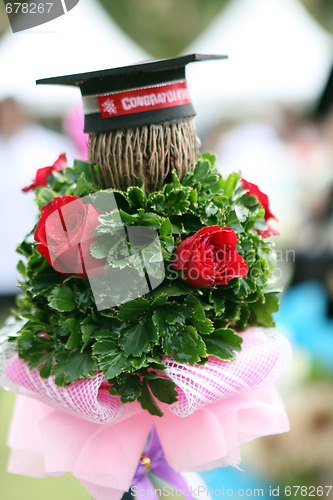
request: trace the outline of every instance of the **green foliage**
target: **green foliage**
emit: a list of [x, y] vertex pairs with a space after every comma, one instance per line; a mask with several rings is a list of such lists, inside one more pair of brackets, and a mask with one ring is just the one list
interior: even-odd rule
[[[98, 310], [95, 303], [102, 303], [106, 295], [116, 294], [115, 287], [95, 287], [93, 296], [88, 279], [74, 275], [67, 276], [54, 270], [37, 250], [31, 232], [17, 249], [22, 258], [17, 267], [23, 279], [20, 284], [22, 292], [17, 304], [17, 320], [24, 320], [16, 334], [19, 356], [33, 368], [39, 368], [42, 377], [55, 376], [57, 385], [65, 386], [80, 378], [93, 376], [96, 370], [101, 370], [111, 385], [110, 393], [121, 397], [122, 402], [139, 401], [144, 409], [155, 415], [162, 415], [157, 401], [170, 404], [178, 398], [173, 382], [163, 376], [163, 357], [172, 355], [176, 361], [193, 364], [206, 362], [210, 355], [226, 360], [232, 359], [241, 349], [242, 338], [236, 333], [254, 325], [269, 327], [275, 325], [271, 315], [278, 309], [277, 292], [269, 288], [275, 264], [271, 243], [261, 237], [260, 231], [266, 228], [263, 209], [256, 198], [248, 196], [246, 191], [239, 187], [239, 174], [232, 174], [226, 179], [222, 178], [213, 165], [215, 157], [207, 154], [200, 157], [193, 173], [187, 174], [180, 184], [176, 174], [160, 191], [147, 194], [143, 185], [113, 192], [119, 209], [106, 212], [99, 217], [100, 224], [95, 231], [96, 240], [90, 247], [91, 255], [97, 259], [105, 259], [107, 269], [124, 269], [124, 258], [129, 255], [127, 245], [118, 241], [117, 231], [124, 226], [127, 231], [144, 226], [158, 233], [165, 269], [165, 279], [159, 286], [145, 295], [123, 303], [116, 307]], [[173, 252], [182, 240], [208, 225], [230, 226], [237, 234], [237, 250], [248, 263], [249, 273], [242, 279], [232, 279], [228, 285], [200, 289], [189, 286], [172, 266]], [[36, 189], [37, 204], [40, 209], [54, 197], [66, 195], [85, 196], [100, 192], [98, 167], [82, 162], [75, 162], [74, 167], [50, 176], [48, 187]], [[140, 280], [146, 271], [152, 277], [159, 277], [158, 257], [156, 251], [145, 253], [145, 269], [142, 273], [142, 264], [135, 251], [129, 256]], [[141, 249], [138, 241], [135, 249]], [[104, 205], [109, 206], [107, 197]]]

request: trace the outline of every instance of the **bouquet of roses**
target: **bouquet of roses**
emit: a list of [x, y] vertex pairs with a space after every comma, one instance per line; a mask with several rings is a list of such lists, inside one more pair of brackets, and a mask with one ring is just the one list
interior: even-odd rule
[[[19, 403], [11, 439], [13, 449], [10, 468], [13, 472], [28, 473], [16, 451], [42, 457], [31, 474], [42, 475], [71, 471], [97, 499], [117, 498], [149, 470], [178, 484], [174, 471], [195, 470], [239, 462], [238, 445], [257, 436], [288, 430], [287, 420], [277, 397], [270, 387], [284, 371], [290, 356], [289, 345], [283, 337], [271, 330], [274, 325], [272, 314], [278, 310], [278, 292], [274, 287], [275, 253], [268, 237], [277, 232], [270, 226], [271, 213], [267, 196], [235, 172], [225, 179], [214, 168], [215, 157], [207, 154], [199, 157], [195, 169], [180, 181], [175, 172], [159, 191], [147, 193], [143, 182], [124, 191], [103, 189], [98, 166], [80, 162], [67, 169], [63, 154], [53, 167], [37, 172], [36, 179], [25, 190], [34, 189], [40, 214], [37, 224], [17, 249], [22, 258], [17, 268], [22, 277], [14, 318], [1, 333], [1, 386], [32, 398]], [[28, 443], [17, 442], [23, 414], [34, 422], [31, 433], [43, 433]], [[149, 467], [142, 467], [143, 454], [149, 461]], [[152, 441], [144, 446], [150, 432]]]

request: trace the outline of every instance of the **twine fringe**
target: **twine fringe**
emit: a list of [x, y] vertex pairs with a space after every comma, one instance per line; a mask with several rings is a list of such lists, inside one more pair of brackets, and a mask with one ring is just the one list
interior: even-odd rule
[[104, 188], [113, 188], [121, 190], [125, 190], [128, 186], [137, 185], [139, 177], [144, 181], [147, 192], [159, 190], [174, 169], [181, 180], [186, 173], [193, 171], [198, 153], [198, 142], [193, 120], [186, 120], [181, 122], [155, 124], [129, 129], [114, 130], [96, 135], [90, 134], [89, 159], [91, 163], [99, 165]]

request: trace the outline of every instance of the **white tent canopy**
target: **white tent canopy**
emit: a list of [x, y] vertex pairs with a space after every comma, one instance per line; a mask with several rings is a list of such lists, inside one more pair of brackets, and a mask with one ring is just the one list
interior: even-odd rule
[[278, 103], [299, 106], [310, 105], [317, 99], [325, 83], [333, 58], [333, 49], [332, 38], [316, 22], [297, 0], [233, 0], [209, 28], [186, 49], [185, 53], [195, 52], [230, 55], [227, 61], [213, 62], [191, 65], [188, 69], [188, 76], [192, 97], [198, 113], [199, 126], [203, 128], [215, 123], [222, 117], [227, 115], [243, 114], [268, 104]]
[[110, 68], [129, 64], [149, 59], [149, 56], [132, 41], [127, 36], [112, 20], [96, 0], [80, 0], [79, 4], [68, 13], [44, 25], [14, 34], [10, 30], [0, 41], [0, 99], [9, 96], [15, 97], [30, 107], [37, 115], [60, 115], [70, 106], [80, 101], [80, 92], [76, 89], [57, 86], [35, 86], [35, 79]]

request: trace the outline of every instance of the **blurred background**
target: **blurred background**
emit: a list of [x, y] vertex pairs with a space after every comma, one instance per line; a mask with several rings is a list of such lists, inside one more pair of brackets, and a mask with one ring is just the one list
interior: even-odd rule
[[[70, 88], [35, 86], [35, 79], [121, 66], [149, 59], [174, 57], [191, 52], [227, 54], [228, 60], [190, 65], [187, 69], [187, 79], [197, 115], [196, 126], [202, 143], [201, 150], [217, 153], [219, 172], [241, 171], [245, 179], [257, 184], [270, 198], [272, 211], [278, 219], [276, 226], [281, 235], [276, 240], [278, 267], [276, 277], [283, 288], [280, 311], [276, 316], [277, 327], [292, 341], [294, 355], [292, 365], [278, 386], [290, 417], [291, 431], [281, 436], [263, 438], [244, 447], [241, 470], [226, 468], [202, 474], [211, 488], [264, 488], [280, 486], [280, 499], [286, 485], [333, 485], [333, 2], [328, 0], [150, 0], [80, 0], [79, 4], [66, 15], [44, 25], [21, 33], [12, 34], [4, 7], [0, 1], [0, 232], [0, 324], [4, 324], [18, 292], [17, 284], [15, 246], [35, 224], [33, 194], [20, 192], [30, 182], [38, 168], [51, 165], [61, 153], [66, 152], [70, 163], [73, 158], [86, 159], [88, 142], [82, 131], [83, 122], [79, 91]], [[38, 480], [8, 475], [6, 471], [7, 458], [6, 437], [15, 397], [0, 389], [0, 500], [81, 499], [90, 498], [84, 489], [71, 477]], [[333, 490], [326, 497], [333, 498]]]

